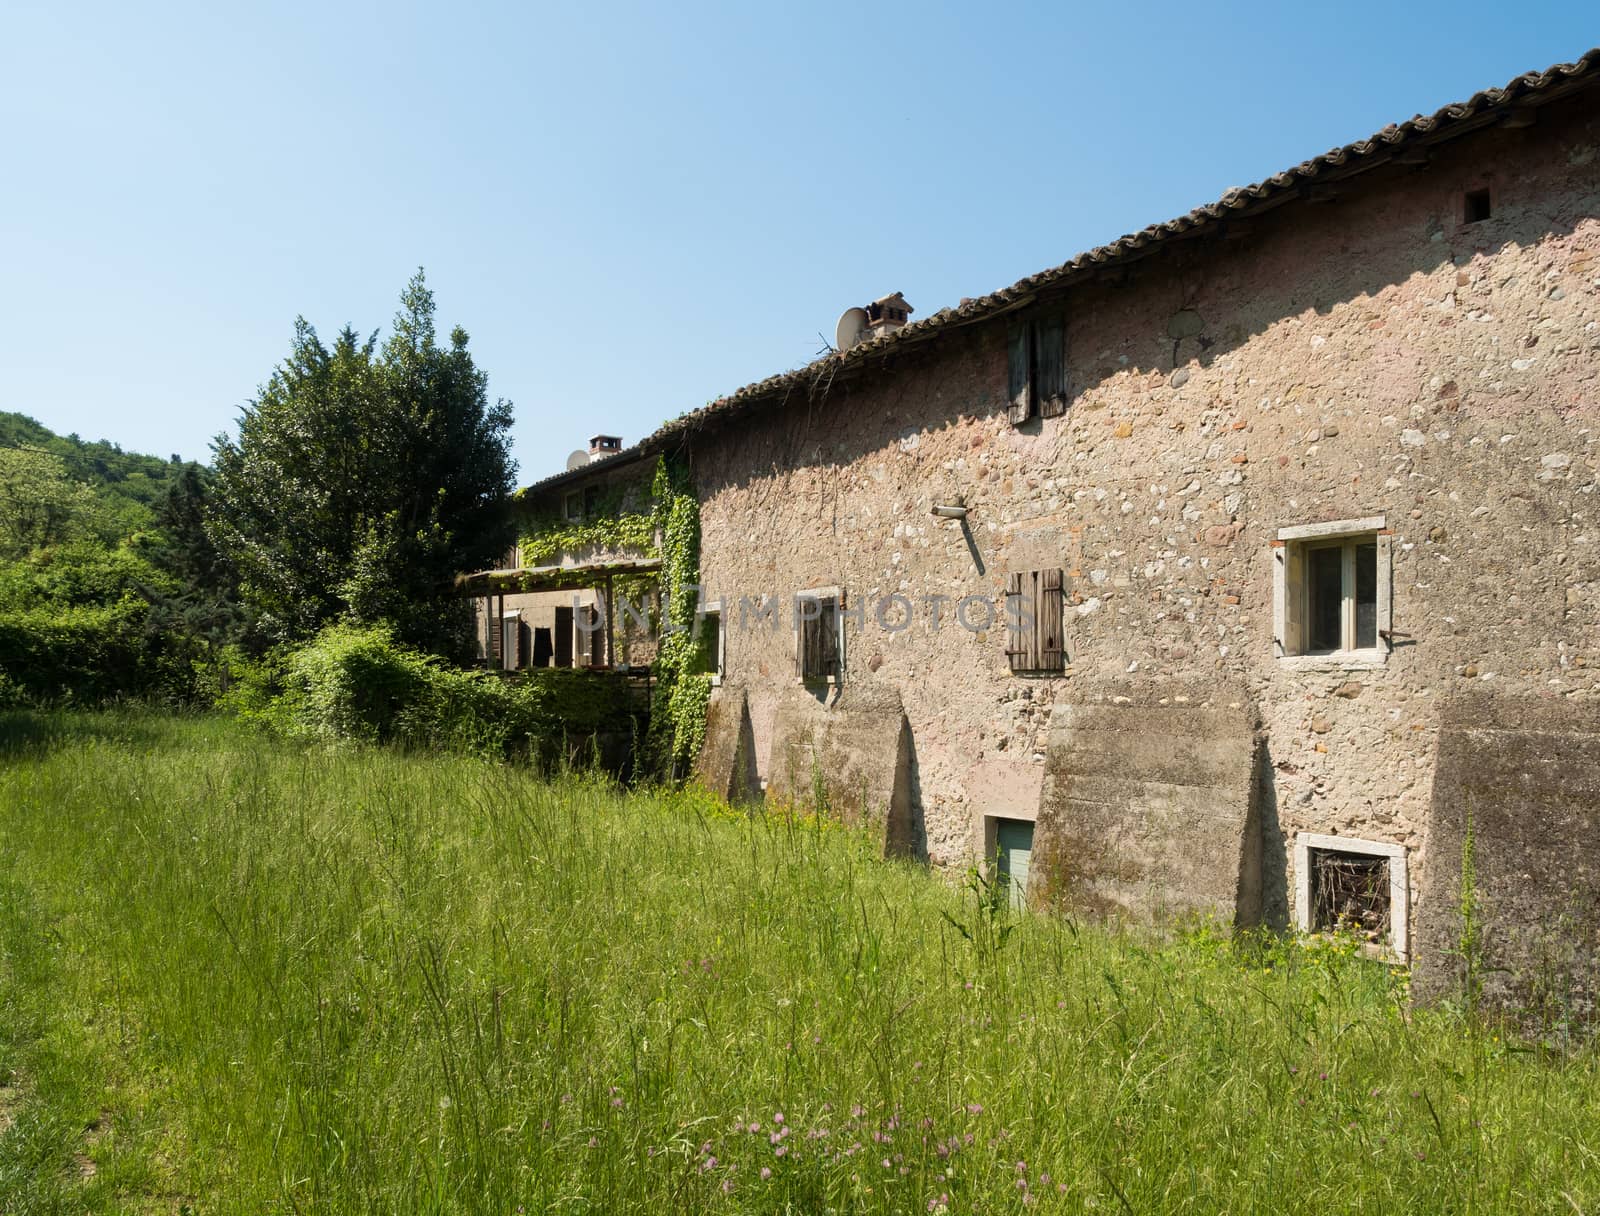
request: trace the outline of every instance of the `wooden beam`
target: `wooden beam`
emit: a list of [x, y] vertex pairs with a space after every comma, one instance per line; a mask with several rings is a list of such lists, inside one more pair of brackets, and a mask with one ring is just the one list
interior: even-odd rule
[[608, 572], [605, 577], [606, 648], [605, 663], [607, 667], [615, 667], [615, 629], [616, 611], [615, 607], [613, 575]]

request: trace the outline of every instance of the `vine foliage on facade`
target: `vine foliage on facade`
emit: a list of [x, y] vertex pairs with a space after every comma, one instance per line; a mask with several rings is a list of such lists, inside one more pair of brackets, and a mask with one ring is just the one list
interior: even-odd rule
[[[647, 760], [657, 773], [676, 779], [686, 775], [703, 744], [710, 693], [713, 639], [699, 614], [698, 594], [700, 545], [699, 507], [686, 468], [663, 457], [658, 460], [647, 498], [642, 482], [624, 482], [608, 487], [597, 500], [587, 504], [583, 520], [567, 520], [555, 514], [533, 519], [520, 541], [524, 565], [552, 562], [562, 553], [591, 549], [644, 552], [660, 558], [659, 588], [663, 605], [655, 663]], [[638, 596], [644, 580], [632, 575], [616, 592]], [[581, 586], [587, 577], [574, 570], [571, 585]]]
[[675, 779], [685, 776], [703, 744], [711, 686], [708, 653], [711, 641], [699, 612], [700, 515], [698, 503], [685, 470], [660, 459], [652, 486], [657, 534], [660, 538], [661, 590], [664, 602], [663, 626], [655, 664], [656, 682], [651, 708], [650, 747], [653, 760], [661, 772]]

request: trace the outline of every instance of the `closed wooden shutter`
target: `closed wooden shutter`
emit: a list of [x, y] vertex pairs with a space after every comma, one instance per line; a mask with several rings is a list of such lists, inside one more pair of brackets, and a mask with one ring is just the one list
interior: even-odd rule
[[1059, 313], [1034, 321], [1035, 363], [1035, 392], [1041, 417], [1047, 418], [1060, 416], [1066, 412], [1068, 393], [1064, 317]]
[[823, 603], [818, 622], [820, 639], [820, 663], [819, 674], [836, 680], [841, 676], [839, 648], [839, 610], [837, 602], [830, 600]]
[[1032, 415], [1034, 402], [1032, 371], [1031, 326], [1025, 322], [1011, 326], [1008, 333], [1009, 367], [1009, 418], [1014, 425], [1026, 422]]
[[1063, 586], [1062, 571], [1058, 568], [1039, 572], [1038, 607], [1036, 618], [1036, 635], [1039, 640], [1040, 670], [1064, 670], [1065, 660], [1062, 619], [1063, 615]]
[[1012, 671], [1022, 670], [1026, 652], [1026, 626], [1022, 601], [1024, 576], [1018, 572], [1007, 575], [1005, 614], [1007, 629], [1007, 643], [1006, 652], [1009, 665]]
[[820, 661], [818, 620], [809, 615], [809, 606], [802, 603], [796, 606], [800, 617], [800, 629], [797, 641], [797, 676], [803, 680], [815, 680], [817, 673], [817, 668]]
[[1015, 672], [1059, 671], [1065, 668], [1065, 651], [1063, 637], [1063, 579], [1061, 569], [1008, 574], [1005, 611], [1007, 626], [1007, 655], [1010, 668]]

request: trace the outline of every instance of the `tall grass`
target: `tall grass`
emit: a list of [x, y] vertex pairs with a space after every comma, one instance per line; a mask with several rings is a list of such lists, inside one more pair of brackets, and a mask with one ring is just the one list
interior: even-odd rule
[[1589, 1212], [1600, 1206], [1599, 1070], [1592, 1050], [1562, 1058], [1501, 1041], [1448, 1011], [1407, 1012], [1403, 977], [1338, 947], [1233, 943], [1201, 931], [1164, 943], [1003, 911], [980, 890], [872, 859], [862, 837], [814, 822], [736, 816], [704, 797], [629, 795], [581, 774], [546, 783], [511, 768], [370, 750], [294, 749], [216, 720], [105, 716], [10, 717], [0, 782], [0, 1082], [0, 1211], [404, 1212], [1243, 1211]]

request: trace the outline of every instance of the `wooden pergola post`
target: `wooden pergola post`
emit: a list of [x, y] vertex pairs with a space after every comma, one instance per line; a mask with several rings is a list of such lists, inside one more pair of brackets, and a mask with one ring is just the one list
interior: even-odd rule
[[615, 666], [615, 612], [613, 575], [609, 572], [605, 575], [605, 598], [604, 603], [606, 616], [605, 665], [609, 668]]

